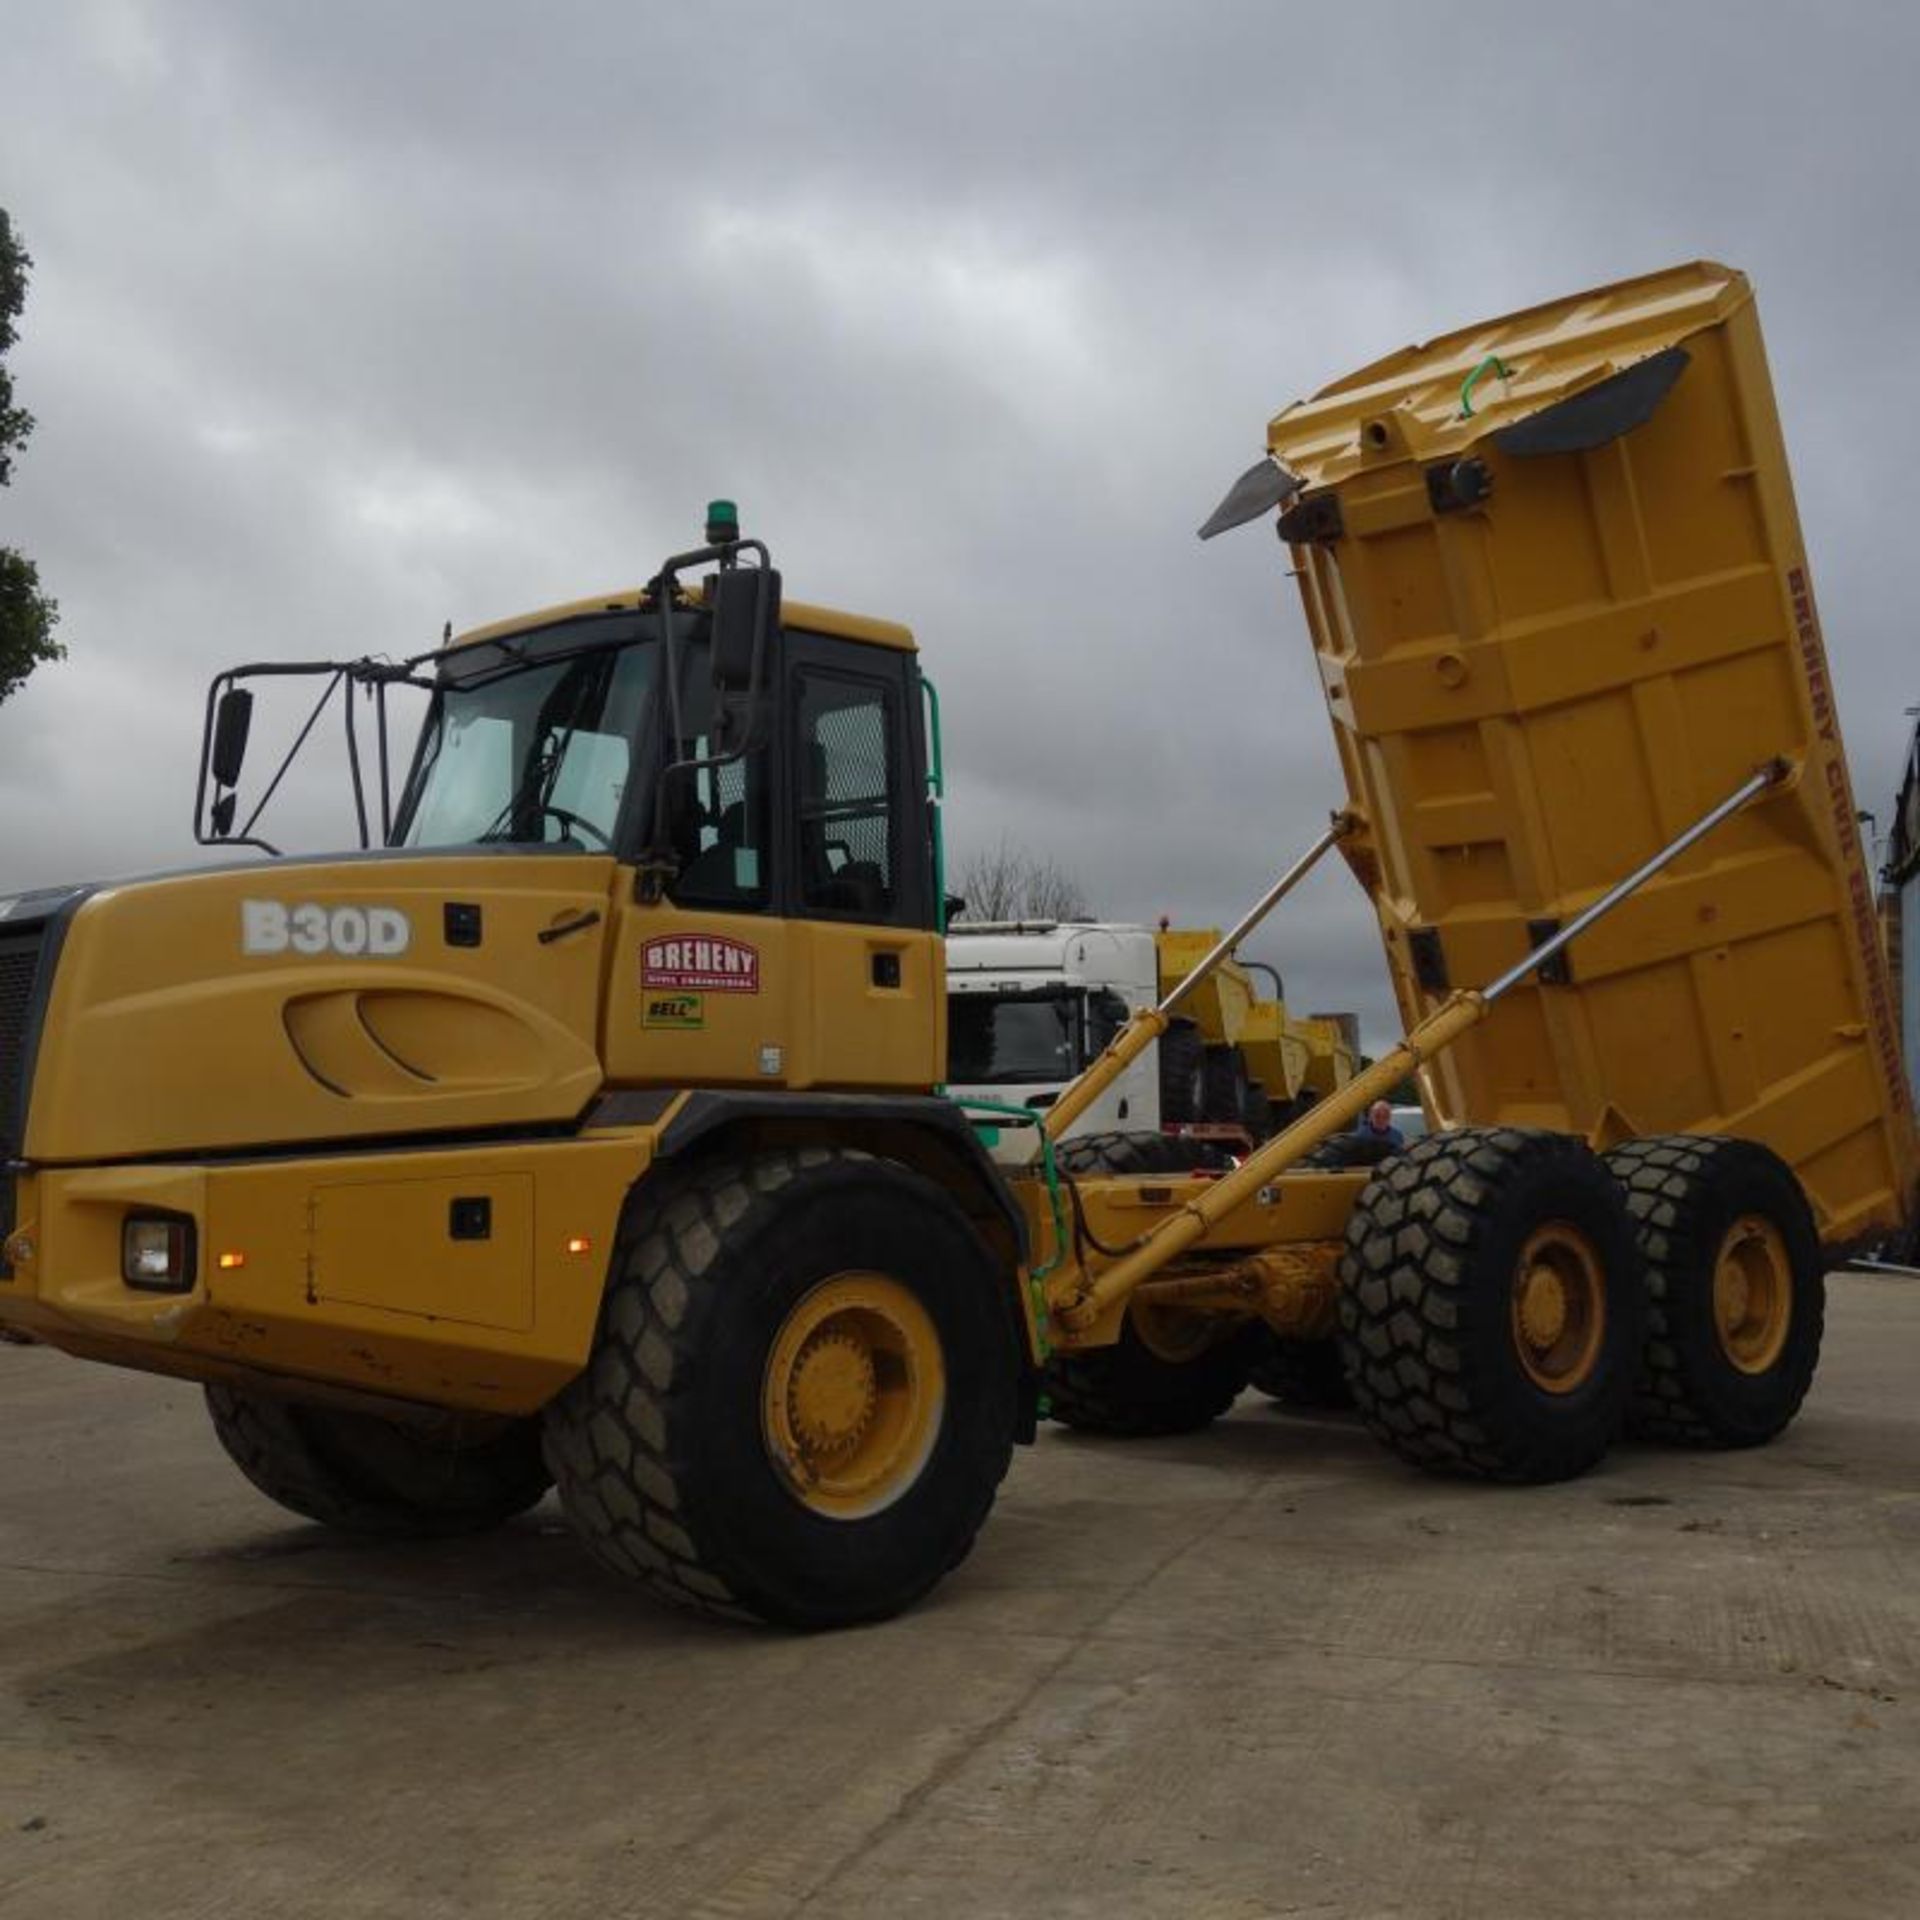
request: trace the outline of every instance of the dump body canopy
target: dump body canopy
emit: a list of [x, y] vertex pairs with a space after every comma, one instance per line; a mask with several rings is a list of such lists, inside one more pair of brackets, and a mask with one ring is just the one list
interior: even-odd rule
[[1410, 1025], [1454, 988], [1485, 984], [1776, 755], [1796, 763], [1793, 779], [1716, 831], [1571, 947], [1565, 977], [1520, 988], [1428, 1069], [1429, 1095], [1444, 1123], [1506, 1123], [1577, 1131], [1600, 1143], [1667, 1130], [1730, 1134], [1766, 1141], [1800, 1173], [1829, 1242], [1887, 1225], [1909, 1202], [1916, 1148], [1890, 988], [1758, 320], [1744, 276], [1700, 262], [1527, 310], [1376, 361], [1272, 421], [1268, 444], [1305, 487], [1284, 518], [1353, 807], [1362, 821], [1348, 855], [1376, 904], [1402, 1015]]
[[[1232, 1046], [1240, 1044], [1249, 1015], [1259, 996], [1249, 973], [1230, 955], [1196, 986], [1180, 1004], [1179, 1014], [1196, 1022], [1204, 1042], [1210, 1046]], [[1162, 995], [1179, 986], [1221, 939], [1219, 929], [1160, 929], [1154, 934]]]

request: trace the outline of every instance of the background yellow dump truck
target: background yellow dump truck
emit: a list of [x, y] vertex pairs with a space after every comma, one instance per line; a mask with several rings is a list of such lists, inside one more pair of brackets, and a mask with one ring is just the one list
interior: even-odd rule
[[[1348, 786], [1331, 824], [1224, 937], [1047, 1109], [1037, 1163], [1010, 1178], [947, 1099], [938, 743], [907, 631], [786, 601], [765, 548], [715, 510], [703, 546], [662, 563], [647, 586], [499, 625], [407, 662], [321, 663], [322, 684], [373, 730], [354, 767], [365, 849], [23, 896], [0, 912], [0, 1326], [86, 1357], [203, 1380], [220, 1442], [265, 1493], [315, 1520], [382, 1532], [493, 1525], [557, 1486], [567, 1514], [601, 1560], [685, 1606], [819, 1627], [902, 1608], [961, 1561], [1046, 1390], [1057, 1417], [1114, 1434], [1198, 1427], [1231, 1402], [1270, 1341], [1332, 1342], [1367, 1423], [1404, 1461], [1493, 1480], [1551, 1480], [1591, 1466], [1626, 1422], [1685, 1444], [1753, 1445], [1791, 1421], [1818, 1362], [1825, 1249], [1893, 1230], [1911, 1204], [1916, 1142], [1818, 625], [1747, 283], [1703, 264], [1559, 301], [1392, 356], [1286, 413], [1212, 525], [1279, 512]], [[1229, 952], [1335, 846], [1374, 900], [1408, 1035], [1229, 1172], [1120, 1174], [1053, 1142], [1159, 1037]], [[213, 841], [259, 844], [259, 805], [239, 811], [253, 683], [245, 668], [211, 690], [197, 825]], [[1412, 1070], [1444, 1129], [1370, 1172], [1314, 1166], [1315, 1150]], [[407, 775], [389, 786], [383, 695], [404, 684], [430, 703]]]
[[[951, 927], [946, 941], [950, 1094], [964, 1103], [1014, 1103], [1040, 1113], [1104, 1049], [1127, 1019], [1175, 988], [1218, 941], [1220, 933], [1090, 921], [960, 922]], [[1357, 1022], [1350, 1016], [1293, 1017], [1285, 1006], [1280, 976], [1270, 967], [1229, 956], [1197, 984], [1178, 1021], [1080, 1116], [1073, 1133], [1180, 1131], [1243, 1151], [1350, 1077], [1357, 1065]], [[997, 1158], [1015, 1165], [1032, 1159], [1038, 1144], [1031, 1129], [997, 1127], [985, 1116], [979, 1124]]]

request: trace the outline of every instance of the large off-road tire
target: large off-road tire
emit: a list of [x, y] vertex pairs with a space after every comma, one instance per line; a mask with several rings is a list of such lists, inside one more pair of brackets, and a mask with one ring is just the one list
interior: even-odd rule
[[[1081, 1431], [1131, 1438], [1196, 1431], [1224, 1413], [1244, 1388], [1259, 1330], [1215, 1317], [1134, 1310], [1127, 1315], [1119, 1341], [1107, 1347], [1055, 1353], [1047, 1365], [1044, 1384], [1053, 1419]], [[1213, 1143], [1179, 1136], [1145, 1133], [1112, 1133], [1071, 1139], [1060, 1151], [1061, 1170], [1069, 1174], [1168, 1174], [1220, 1168], [1225, 1160]]]
[[1247, 1081], [1244, 1062], [1233, 1048], [1223, 1046], [1206, 1048], [1202, 1068], [1202, 1118], [1208, 1123], [1232, 1126], [1246, 1125]]
[[636, 1196], [636, 1218], [617, 1249], [590, 1366], [548, 1409], [546, 1453], [570, 1519], [596, 1557], [665, 1600], [697, 1610], [816, 1630], [885, 1618], [911, 1605], [966, 1556], [1010, 1461], [1023, 1372], [1004, 1274], [950, 1196], [920, 1174], [860, 1152], [815, 1150], [762, 1152], [665, 1173]]
[[296, 1514], [345, 1531], [381, 1536], [446, 1536], [492, 1529], [540, 1501], [552, 1482], [542, 1459], [538, 1422], [490, 1423], [463, 1441], [456, 1426], [444, 1433], [418, 1430], [360, 1412], [294, 1403], [230, 1385], [208, 1385], [206, 1399], [217, 1439], [256, 1489]]
[[1204, 1103], [1204, 1042], [1196, 1025], [1190, 1020], [1175, 1018], [1157, 1044], [1158, 1073], [1160, 1086], [1161, 1120], [1167, 1125], [1190, 1124], [1200, 1121]]
[[1304, 1340], [1269, 1333], [1249, 1371], [1249, 1384], [1278, 1403], [1301, 1410], [1330, 1411], [1349, 1409], [1354, 1405], [1354, 1395], [1346, 1374], [1341, 1348], [1337, 1339]]
[[1636, 1140], [1610, 1151], [1605, 1162], [1622, 1185], [1647, 1269], [1648, 1327], [1628, 1425], [1636, 1435], [1697, 1446], [1731, 1448], [1764, 1444], [1786, 1428], [1800, 1408], [1817, 1369], [1824, 1324], [1825, 1282], [1817, 1230], [1803, 1190], [1790, 1168], [1766, 1147], [1750, 1140], [1663, 1135]]
[[1048, 1364], [1044, 1383], [1052, 1419], [1079, 1431], [1118, 1437], [1164, 1436], [1197, 1431], [1225, 1413], [1246, 1386], [1258, 1328], [1208, 1317], [1152, 1315], [1130, 1310], [1116, 1344], [1054, 1355]]
[[1549, 1482], [1580, 1475], [1601, 1457], [1621, 1426], [1633, 1387], [1645, 1319], [1640, 1255], [1621, 1192], [1607, 1169], [1577, 1138], [1495, 1127], [1447, 1132], [1416, 1142], [1380, 1167], [1364, 1190], [1348, 1224], [1339, 1307], [1342, 1347], [1357, 1403], [1370, 1430], [1403, 1459], [1422, 1468], [1510, 1482]]
[[1378, 1166], [1405, 1149], [1392, 1141], [1357, 1129], [1350, 1129], [1324, 1139], [1302, 1165], [1309, 1164], [1323, 1170], [1343, 1170]]
[[1105, 1174], [1146, 1175], [1225, 1170], [1229, 1160], [1216, 1142], [1155, 1132], [1112, 1131], [1071, 1137], [1056, 1149], [1056, 1166], [1068, 1176]]
[[1245, 1106], [1245, 1127], [1257, 1145], [1277, 1131], [1275, 1107], [1263, 1083], [1251, 1081], [1247, 1084]]

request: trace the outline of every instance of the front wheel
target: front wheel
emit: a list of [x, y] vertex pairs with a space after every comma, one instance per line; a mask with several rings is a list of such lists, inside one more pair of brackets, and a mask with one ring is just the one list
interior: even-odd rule
[[803, 1628], [829, 1628], [884, 1618], [912, 1604], [967, 1554], [1011, 1458], [1021, 1369], [1002, 1275], [964, 1215], [938, 1186], [903, 1168], [854, 1152], [805, 1149], [715, 1161], [637, 1198], [644, 1222], [621, 1242], [589, 1368], [548, 1409], [547, 1452], [566, 1512], [596, 1558], [676, 1605]]

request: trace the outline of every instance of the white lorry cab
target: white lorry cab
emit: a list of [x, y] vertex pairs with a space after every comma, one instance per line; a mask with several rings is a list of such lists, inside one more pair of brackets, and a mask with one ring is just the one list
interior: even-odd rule
[[[948, 1004], [948, 1091], [955, 1100], [1024, 1108], [1038, 1115], [1101, 1052], [1132, 1013], [1157, 1004], [1158, 966], [1154, 933], [1146, 927], [1093, 922], [961, 922], [949, 928], [946, 951]], [[1075, 1133], [1158, 1131], [1163, 1121], [1155, 1049], [1148, 1049], [1072, 1128]], [[996, 1129], [989, 1113], [981, 1130], [996, 1158], [1009, 1164], [1030, 1160], [1038, 1150], [1037, 1128], [1012, 1121]]]

